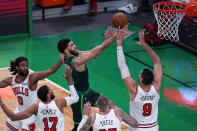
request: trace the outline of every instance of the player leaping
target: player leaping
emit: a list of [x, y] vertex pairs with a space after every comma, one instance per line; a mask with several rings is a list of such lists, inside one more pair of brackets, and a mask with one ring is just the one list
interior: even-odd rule
[[117, 38], [117, 54], [118, 64], [121, 74], [122, 79], [127, 88], [129, 92], [130, 98], [130, 115], [137, 119], [138, 123], [139, 123], [139, 127], [135, 129], [135, 128], [130, 127], [129, 130], [132, 131], [158, 131], [158, 104], [160, 96], [159, 94], [159, 90], [161, 86], [162, 74], [162, 66], [160, 60], [158, 56], [146, 43], [144, 39], [144, 32], [142, 29], [139, 33], [139, 42], [136, 43], [141, 46], [142, 46], [149, 55], [153, 61], [154, 63], [154, 73], [148, 69], [144, 69], [140, 72], [139, 77], [139, 81], [140, 85], [138, 85], [134, 79], [130, 76], [129, 70], [126, 64], [122, 46], [122, 42], [124, 38], [124, 36], [127, 30], [127, 28], [122, 28], [124, 29], [119, 29], [119, 32]]

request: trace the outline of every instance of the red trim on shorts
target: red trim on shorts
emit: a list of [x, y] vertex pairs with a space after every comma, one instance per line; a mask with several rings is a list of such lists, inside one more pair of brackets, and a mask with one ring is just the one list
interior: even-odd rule
[[7, 127], [14, 131], [18, 131], [18, 129], [17, 129], [7, 122], [6, 123]]
[[150, 128], [154, 127], [158, 125], [158, 121], [156, 121], [156, 122], [148, 124], [139, 124], [139, 127], [137, 128]]

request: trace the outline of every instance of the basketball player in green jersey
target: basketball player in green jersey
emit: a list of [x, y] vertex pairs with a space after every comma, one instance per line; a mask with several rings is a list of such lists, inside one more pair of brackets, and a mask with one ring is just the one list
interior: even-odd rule
[[[82, 118], [83, 114], [83, 106], [88, 100], [91, 104], [91, 106], [96, 106], [98, 97], [100, 96], [100, 94], [89, 88], [88, 73], [88, 69], [86, 65], [86, 63], [99, 55], [99, 54], [116, 40], [116, 34], [113, 32], [112, 27], [108, 27], [106, 31], [105, 32], [105, 39], [101, 45], [99, 45], [92, 49], [88, 51], [81, 51], [77, 50], [76, 45], [69, 39], [63, 39], [58, 42], [58, 51], [61, 53], [65, 54], [64, 60], [63, 60], [66, 66], [69, 66], [73, 68], [72, 74], [72, 78], [74, 82], [74, 85], [76, 89], [79, 96], [79, 101], [71, 106], [73, 113], [74, 127], [72, 131], [77, 131], [77, 128]], [[110, 101], [111, 105], [113, 105], [112, 101], [111, 103]]]

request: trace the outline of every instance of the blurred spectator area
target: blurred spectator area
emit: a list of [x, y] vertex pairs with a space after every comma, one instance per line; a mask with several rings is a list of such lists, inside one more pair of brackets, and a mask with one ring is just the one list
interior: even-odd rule
[[[80, 15], [86, 14], [90, 13], [90, 0], [72, 0], [74, 1], [73, 5], [72, 10], [65, 10], [64, 6], [66, 5], [64, 4], [56, 6], [52, 6], [44, 8], [43, 8], [40, 6], [35, 4], [35, 0], [33, 0], [32, 3], [33, 16], [33, 20], [36, 20], [43, 19], [43, 15], [44, 15], [44, 19], [59, 17], [67, 16]], [[129, 3], [129, 0], [97, 0], [98, 8], [98, 12], [101, 12], [114, 11], [121, 6], [123, 6]]]

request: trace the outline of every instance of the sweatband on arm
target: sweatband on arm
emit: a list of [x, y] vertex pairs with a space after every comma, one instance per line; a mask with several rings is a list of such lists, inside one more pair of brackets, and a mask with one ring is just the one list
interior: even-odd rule
[[83, 117], [77, 129], [77, 131], [79, 131], [86, 122], [88, 118], [88, 116], [87, 115], [83, 115]]
[[122, 79], [126, 78], [126, 77], [130, 76], [130, 73], [127, 65], [126, 64], [124, 55], [123, 51], [122, 46], [118, 46], [117, 49], [117, 54], [118, 64], [121, 74]]
[[67, 102], [67, 106], [69, 106], [75, 103], [79, 100], [79, 97], [74, 86], [75, 85], [71, 85], [70, 87], [69, 85], [70, 91], [71, 96], [70, 94], [70, 96], [65, 98]]

